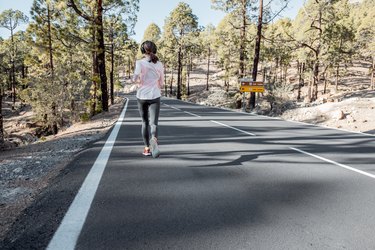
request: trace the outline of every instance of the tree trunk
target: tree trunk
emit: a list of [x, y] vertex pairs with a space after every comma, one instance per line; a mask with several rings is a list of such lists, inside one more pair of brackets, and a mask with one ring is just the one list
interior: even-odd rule
[[[259, 13], [257, 29], [257, 34], [255, 48], [255, 52], [253, 64], [252, 76], [252, 80], [256, 82], [258, 70], [258, 66], [260, 54], [260, 49], [262, 32], [263, 16], [263, 0], [260, 0], [259, 5]], [[255, 98], [256, 100], [255, 92], [251, 92], [249, 102], [250, 111], [251, 109], [252, 111], [255, 107]]]
[[278, 73], [279, 65], [279, 61], [280, 60], [276, 59], [275, 66], [273, 74], [274, 78], [273, 76], [273, 81], [275, 84], [278, 80]]
[[97, 0], [97, 15], [96, 19], [97, 39], [97, 59], [101, 85], [101, 95], [102, 107], [103, 111], [108, 111], [108, 98], [107, 83], [107, 79], [105, 61], [105, 49], [104, 38], [103, 17], [103, 0]]
[[336, 67], [335, 82], [335, 86], [336, 90], [338, 90], [338, 86], [339, 72], [339, 63]]
[[2, 148], [4, 144], [4, 132], [3, 123], [2, 106], [2, 102], [3, 92], [0, 88], [0, 148]]
[[323, 30], [322, 32], [322, 10], [319, 10], [318, 22], [319, 32], [319, 38], [317, 47], [315, 52], [316, 58], [316, 60], [314, 66], [314, 81], [313, 96], [312, 94], [313, 100], [311, 101], [313, 101], [317, 100], [318, 94], [318, 87], [320, 80], [319, 73], [320, 55], [321, 46]]
[[171, 68], [171, 75], [170, 86], [170, 90], [169, 93], [171, 97], [173, 94], [173, 81], [174, 77], [173, 66]]
[[327, 81], [328, 83], [327, 79], [327, 75], [325, 71], [323, 75], [324, 79], [324, 87], [323, 94], [326, 94], [327, 90]]
[[[14, 47], [14, 40], [13, 29], [11, 26], [10, 32], [11, 30], [11, 41], [12, 47], [11, 64], [11, 80], [12, 96], [12, 100], [13, 104], [12, 107], [13, 111], [15, 109], [16, 95], [16, 83], [15, 66], [15, 57], [16, 55]], [[12, 22], [11, 25], [12, 26]]]
[[131, 63], [129, 55], [127, 58], [128, 58], [128, 77], [130, 80], [131, 76]]
[[207, 72], [206, 87], [207, 92], [209, 89], [209, 82], [210, 66], [210, 61], [211, 53], [211, 49], [209, 46], [208, 51], [207, 66]]
[[177, 99], [181, 100], [181, 93], [182, 77], [182, 49], [180, 45], [178, 52], [178, 62], [177, 79]]
[[99, 76], [97, 59], [96, 54], [96, 46], [94, 45], [96, 40], [96, 32], [95, 25], [93, 22], [92, 31], [92, 39], [93, 43], [92, 54], [92, 88], [93, 88], [92, 92], [90, 109], [89, 114], [90, 112], [90, 117], [93, 117], [96, 113], [97, 93], [97, 83]]
[[11, 82], [12, 88], [12, 100], [13, 104], [12, 107], [13, 111], [15, 109], [16, 95], [16, 80], [15, 67], [15, 63], [16, 62], [12, 61], [12, 71], [11, 69], [12, 75], [12, 84]]
[[225, 71], [224, 86], [226, 86], [226, 92], [229, 92], [229, 86], [230, 88], [229, 84], [230, 85], [229, 83], [228, 74], [229, 68], [228, 70], [228, 65], [225, 65]]
[[12, 73], [11, 68], [10, 70], [6, 70], [7, 74], [8, 74], [7, 89], [7, 90], [11, 90], [12, 82]]
[[284, 64], [280, 63], [279, 72], [279, 79], [281, 80], [279, 80], [282, 85], [283, 81], [283, 65]]
[[[26, 77], [26, 67], [24, 63], [22, 63], [21, 74], [22, 79], [25, 79]], [[24, 83], [22, 86], [22, 89], [25, 89], [26, 87], [26, 86]]]
[[[51, 80], [50, 84], [54, 87], [54, 68], [53, 55], [52, 40], [51, 21], [51, 13], [50, 6], [51, 5], [47, 4], [47, 24], [48, 32], [47, 37], [48, 35], [48, 42], [49, 60], [49, 64], [51, 72]], [[57, 134], [58, 130], [57, 121], [57, 112], [56, 103], [53, 101], [51, 105], [52, 117], [52, 119], [51, 130], [54, 135]]]
[[186, 64], [187, 74], [187, 96], [191, 95], [190, 94], [190, 70], [191, 66], [190, 68], [190, 62], [187, 66]]
[[110, 102], [112, 106], [114, 103], [114, 46], [113, 41], [112, 39], [111, 48], [111, 61], [110, 78]]
[[164, 66], [164, 77], [165, 75], [164, 80], [164, 95], [167, 96], [167, 69], [168, 65], [166, 63]]
[[298, 60], [297, 62], [297, 66], [298, 78], [298, 88], [297, 97], [297, 101], [300, 101], [301, 97], [301, 92], [302, 86], [301, 81], [302, 83], [302, 62], [301, 64]]
[[312, 99], [312, 95], [313, 81], [313, 76], [311, 76], [309, 80], [308, 88], [307, 97], [307, 102], [310, 103]]
[[375, 87], [374, 88], [375, 82], [375, 78], [374, 80], [375, 76], [374, 78], [375, 72], [375, 56], [372, 56], [372, 64], [371, 79], [371, 85], [370, 87], [373, 91]]
[[239, 74], [240, 78], [244, 77], [245, 75], [245, 58], [246, 38], [246, 19], [247, 17], [246, 12], [247, 14], [246, 6], [247, 0], [242, 0], [242, 8], [241, 12], [242, 16], [242, 24], [240, 36], [240, 51], [239, 49], [240, 55], [239, 70]]
[[52, 120], [53, 118], [51, 126], [51, 131], [55, 136], [58, 132], [57, 119], [57, 113], [56, 104], [57, 103], [53, 102], [51, 107], [52, 111]]
[[312, 101], [313, 101], [317, 100], [318, 92], [319, 77], [319, 59], [316, 59], [316, 62], [314, 64], [314, 75], [313, 80], [312, 97]]

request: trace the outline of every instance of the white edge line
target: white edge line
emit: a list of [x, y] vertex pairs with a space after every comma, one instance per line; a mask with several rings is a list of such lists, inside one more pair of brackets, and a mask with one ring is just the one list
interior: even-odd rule
[[210, 120], [211, 122], [227, 127], [240, 132], [253, 136], [257, 136], [255, 134], [239, 129], [228, 125], [223, 123], [212, 120]]
[[305, 151], [292, 147], [289, 148], [291, 149], [299, 152], [313, 157], [321, 160], [335, 165], [355, 172], [361, 174], [375, 179], [375, 175], [371, 174], [366, 172], [349, 166], [342, 164], [336, 162], [322, 157], [311, 153], [309, 153]]
[[50, 242], [47, 248], [49, 250], [74, 250], [77, 241], [87, 216], [101, 179], [109, 157], [117, 137], [119, 130], [124, 119], [129, 101], [128, 98], [119, 118], [101, 151], [78, 192], [63, 219], [61, 223]]

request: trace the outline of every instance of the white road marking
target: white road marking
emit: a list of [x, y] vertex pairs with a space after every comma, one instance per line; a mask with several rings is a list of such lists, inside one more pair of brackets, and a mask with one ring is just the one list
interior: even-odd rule
[[227, 127], [240, 132], [253, 136], [257, 136], [254, 134], [249, 132], [233, 127], [226, 124], [222, 123], [212, 120], [210, 120], [211, 122]]
[[166, 104], [163, 104], [171, 108], [179, 111], [183, 111], [183, 112], [196, 117], [202, 117], [200, 116], [195, 114], [187, 111], [184, 111], [180, 109], [170, 105]]
[[375, 179], [375, 175], [371, 174], [366, 172], [349, 166], [342, 164], [336, 162], [325, 158], [314, 154], [310, 153], [307, 152], [296, 148], [290, 147], [290, 149], [294, 150], [299, 152], [313, 157], [321, 160], [335, 165], [360, 174], [370, 177]]
[[170, 106], [171, 108], [176, 110], [180, 111], [182, 110], [173, 106]]
[[125, 106], [121, 114], [105, 144], [92, 167], [81, 187], [65, 215], [59, 227], [55, 233], [47, 248], [49, 250], [74, 250], [77, 241], [85, 221], [93, 200], [102, 176], [118, 134], [119, 130], [124, 119], [129, 101], [129, 99], [127, 99]]
[[187, 111], [183, 111], [183, 112], [196, 117], [202, 117], [200, 116], [195, 114]]

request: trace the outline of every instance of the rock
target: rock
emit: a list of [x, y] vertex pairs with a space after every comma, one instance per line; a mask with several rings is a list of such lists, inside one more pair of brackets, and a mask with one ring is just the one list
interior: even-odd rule
[[345, 113], [341, 110], [337, 110], [332, 113], [332, 118], [336, 120], [341, 120], [345, 119]]

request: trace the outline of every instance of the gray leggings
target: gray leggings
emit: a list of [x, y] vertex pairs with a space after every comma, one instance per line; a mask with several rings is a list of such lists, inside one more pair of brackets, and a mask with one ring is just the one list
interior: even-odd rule
[[[150, 138], [152, 137], [156, 137], [157, 139], [157, 132], [158, 121], [160, 110], [160, 98], [156, 98], [156, 99], [149, 100], [145, 100], [137, 99], [138, 107], [140, 115], [142, 119], [142, 135], [144, 143], [146, 147], [149, 147]], [[151, 126], [151, 130], [150, 132], [150, 128]]]

